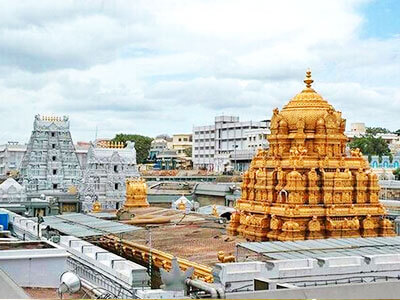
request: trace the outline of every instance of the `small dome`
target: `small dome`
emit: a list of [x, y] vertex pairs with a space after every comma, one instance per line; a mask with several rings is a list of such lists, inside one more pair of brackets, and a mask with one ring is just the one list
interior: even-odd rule
[[[285, 105], [281, 111], [275, 109], [271, 122], [271, 128], [283, 126], [288, 128], [289, 132], [294, 132], [298, 130], [299, 126], [304, 128], [304, 132], [315, 132], [317, 121], [322, 119], [324, 122], [328, 115], [332, 115], [331, 119], [335, 122], [332, 126], [339, 130], [342, 120], [340, 112], [334, 110], [333, 106], [331, 105], [311, 87], [313, 80], [311, 77], [311, 71], [307, 70], [305, 79], [306, 87], [300, 93], [295, 96]], [[276, 125], [272, 124], [275, 122]]]
[[306, 73], [306, 77], [304, 81], [307, 87], [294, 97], [285, 105], [280, 114], [284, 119], [288, 121], [289, 130], [293, 130], [297, 129], [298, 122], [301, 118], [304, 122], [304, 129], [309, 131], [315, 129], [316, 124], [317, 120], [324, 117], [328, 111], [334, 111], [333, 107], [320, 95], [312, 88], [311, 89], [311, 84], [313, 81], [311, 77], [311, 72], [309, 69]]

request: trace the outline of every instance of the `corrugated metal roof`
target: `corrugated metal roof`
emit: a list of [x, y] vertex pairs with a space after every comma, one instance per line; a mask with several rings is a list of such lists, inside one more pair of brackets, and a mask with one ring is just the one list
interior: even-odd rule
[[83, 237], [100, 235], [107, 234], [113, 234], [133, 231], [141, 229], [140, 227], [118, 223], [118, 222], [100, 219], [89, 215], [77, 213], [63, 215], [51, 216], [44, 217], [44, 222], [42, 225], [50, 227], [57, 230], [61, 233], [78, 237]]
[[314, 258], [329, 257], [352, 256], [364, 256], [378, 254], [387, 254], [400, 253], [400, 236], [396, 237], [355, 238], [333, 239], [308, 240], [284, 242], [277, 241], [265, 242], [255, 242], [241, 243], [238, 246], [262, 255], [267, 259], [279, 260], [283, 259]]

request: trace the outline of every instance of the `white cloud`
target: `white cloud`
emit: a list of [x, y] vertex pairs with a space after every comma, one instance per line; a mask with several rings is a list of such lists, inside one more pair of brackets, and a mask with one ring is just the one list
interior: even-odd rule
[[154, 136], [159, 133], [190, 132], [193, 125], [210, 124], [216, 114], [237, 114], [243, 119], [267, 119], [274, 107], [281, 107], [302, 88], [303, 71], [310, 66], [313, 70], [316, 89], [347, 117], [348, 121], [363, 121], [372, 126], [384, 126], [394, 129], [400, 128], [397, 117], [400, 105], [400, 37], [385, 39], [361, 38], [360, 32], [365, 20], [359, 9], [367, 1], [261, 1], [224, 0], [174, 1], [130, 1], [126, 0], [92, 1], [15, 1], [0, 1], [0, 123], [3, 129], [0, 141], [14, 140], [27, 141], [32, 127], [33, 116], [38, 113], [70, 116], [73, 138], [77, 140], [93, 139], [97, 125], [99, 135], [112, 136], [118, 132], [140, 133]]

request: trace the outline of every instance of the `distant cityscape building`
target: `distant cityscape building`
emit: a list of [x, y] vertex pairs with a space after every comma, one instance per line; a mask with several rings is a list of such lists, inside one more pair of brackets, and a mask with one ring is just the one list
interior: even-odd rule
[[[251, 134], [249, 131], [259, 129], [265, 129], [269, 128], [269, 121], [256, 122], [250, 121], [240, 122], [238, 116], [216, 116], [214, 124], [203, 126], [193, 126], [193, 148], [192, 155], [194, 168], [201, 168], [211, 170], [218, 172], [222, 172], [226, 170], [226, 166], [230, 164], [230, 155], [243, 150], [248, 150], [252, 144], [253, 139], [250, 144], [248, 139]], [[238, 169], [237, 165], [234, 169]]]
[[243, 150], [237, 150], [229, 154], [229, 162], [232, 169], [238, 171], [244, 171], [248, 169], [252, 159], [255, 156], [257, 149], [268, 149], [269, 145], [267, 138], [267, 136], [270, 132], [269, 128], [265, 129], [266, 128], [258, 128], [256, 129], [250, 129], [245, 131], [244, 135], [246, 139], [245, 146]]
[[[400, 150], [400, 136], [394, 133], [378, 133], [373, 136], [382, 138], [383, 140], [387, 142], [389, 148], [392, 153], [393, 154], [397, 154]], [[350, 131], [347, 131], [346, 134], [349, 139], [350, 143], [355, 137], [360, 137], [366, 134], [367, 133], [367, 129], [365, 125], [365, 123], [353, 123], [352, 122]]]
[[128, 142], [125, 148], [122, 143], [104, 142], [96, 145], [92, 144], [89, 149], [87, 156], [87, 164], [84, 173], [82, 183], [79, 189], [81, 201], [85, 203], [87, 209], [91, 209], [92, 203], [98, 200], [101, 204], [103, 209], [108, 210], [121, 208], [125, 200], [126, 192], [125, 179], [132, 177], [138, 177], [139, 175], [137, 168], [136, 157], [136, 151], [133, 142]]
[[174, 134], [172, 137], [172, 142], [168, 142], [168, 148], [176, 151], [179, 156], [186, 156], [185, 151], [185, 150], [193, 148], [192, 147], [192, 134]]
[[168, 170], [175, 169], [186, 169], [191, 168], [191, 155], [188, 156], [187, 150], [192, 148], [192, 134], [174, 134], [170, 141], [163, 138], [157, 138], [151, 142], [151, 148], [149, 154], [149, 160], [155, 162], [154, 167], [156, 169]]
[[254, 149], [252, 150], [263, 149], [267, 149], [269, 144], [267, 138], [267, 136], [270, 132], [269, 128], [265, 129], [266, 128], [259, 128], [255, 129], [251, 129], [247, 130], [244, 132], [244, 136], [246, 139], [245, 145], [245, 149], [249, 150]]
[[157, 159], [157, 155], [161, 152], [167, 149], [167, 143], [168, 143], [165, 139], [161, 138], [155, 138], [151, 143], [151, 147], [149, 153], [149, 159], [150, 161], [154, 161]]
[[5, 176], [14, 175], [13, 173], [17, 173], [20, 169], [22, 160], [25, 154], [27, 148], [27, 144], [20, 144], [17, 142], [9, 142], [6, 144], [0, 146], [0, 176], [5, 177]]
[[[400, 167], [400, 155], [396, 155], [391, 157], [387, 156], [384, 156], [380, 157], [376, 155], [372, 156], [371, 155], [370, 167], [374, 169], [396, 169]], [[368, 159], [368, 157], [365, 158]]]
[[27, 193], [44, 191], [67, 192], [69, 189], [77, 186], [82, 178], [81, 169], [75, 150], [70, 131], [70, 123], [67, 116], [62, 117], [52, 117], [36, 115], [34, 120], [33, 129], [26, 151], [21, 164], [21, 169], [22, 185], [26, 188]]

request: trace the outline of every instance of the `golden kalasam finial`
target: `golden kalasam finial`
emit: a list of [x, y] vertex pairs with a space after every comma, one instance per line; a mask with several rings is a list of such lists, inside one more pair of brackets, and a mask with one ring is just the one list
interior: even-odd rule
[[304, 79], [304, 83], [305, 83], [307, 88], [310, 89], [311, 89], [311, 85], [314, 81], [311, 76], [311, 71], [309, 67], [306, 72], [306, 78]]

